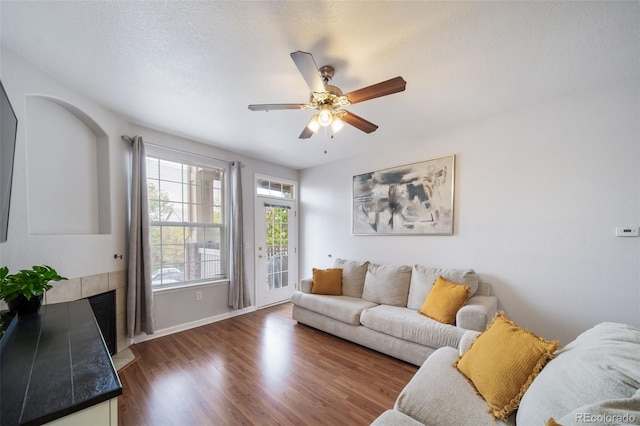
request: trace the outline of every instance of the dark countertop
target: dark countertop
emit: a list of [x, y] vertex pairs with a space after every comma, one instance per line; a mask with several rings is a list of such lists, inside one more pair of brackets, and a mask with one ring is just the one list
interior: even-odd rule
[[71, 302], [43, 306], [39, 313], [14, 318], [0, 341], [0, 422], [3, 426], [16, 425], [40, 425], [122, 395], [122, 387], [88, 301], [84, 299]]

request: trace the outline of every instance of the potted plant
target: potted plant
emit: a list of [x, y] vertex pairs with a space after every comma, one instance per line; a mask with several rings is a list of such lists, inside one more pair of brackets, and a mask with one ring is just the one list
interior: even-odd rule
[[15, 274], [9, 275], [9, 271], [7, 267], [0, 268], [0, 299], [4, 300], [8, 305], [10, 312], [17, 312], [19, 316], [37, 312], [41, 306], [44, 293], [51, 288], [50, 281], [55, 281], [66, 280], [67, 278], [60, 276], [52, 267], [45, 265], [40, 266], [34, 266], [30, 269], [21, 270]]

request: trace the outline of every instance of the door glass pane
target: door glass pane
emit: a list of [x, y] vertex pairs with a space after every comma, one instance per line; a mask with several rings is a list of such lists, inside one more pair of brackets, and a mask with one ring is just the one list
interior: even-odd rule
[[293, 185], [283, 184], [283, 197], [288, 199], [292, 199], [293, 197]]
[[266, 281], [268, 290], [273, 290], [289, 286], [288, 279], [288, 209], [275, 206], [267, 206], [265, 209], [266, 215], [265, 219], [266, 225], [266, 235], [267, 245], [266, 256], [267, 266]]
[[286, 183], [264, 179], [256, 179], [256, 193], [259, 195], [286, 199], [291, 200], [295, 198], [294, 189], [294, 185]]
[[256, 184], [257, 194], [260, 195], [269, 195], [269, 181], [263, 179], [259, 179]]

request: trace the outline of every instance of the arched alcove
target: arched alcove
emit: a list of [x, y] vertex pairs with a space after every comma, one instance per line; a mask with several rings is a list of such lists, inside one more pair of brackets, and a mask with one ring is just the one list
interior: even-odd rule
[[62, 100], [46, 96], [32, 95], [26, 97], [26, 158], [27, 162], [29, 233], [33, 235], [62, 235], [107, 234], [111, 233], [109, 169], [109, 150], [107, 134], [92, 118], [76, 107]]

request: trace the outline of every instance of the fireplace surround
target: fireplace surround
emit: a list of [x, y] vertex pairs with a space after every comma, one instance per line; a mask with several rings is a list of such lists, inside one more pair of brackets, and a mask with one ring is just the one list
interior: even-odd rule
[[110, 291], [96, 295], [87, 298], [93, 311], [104, 341], [111, 355], [117, 354], [116, 316], [116, 290], [110, 290]]
[[[115, 332], [113, 333], [116, 352], [121, 351], [130, 345], [130, 339], [127, 338], [126, 327], [126, 312], [127, 270], [119, 270], [95, 275], [79, 277], [52, 283], [53, 288], [45, 293], [45, 304], [50, 304], [67, 302], [82, 299], [86, 299], [106, 293], [114, 291], [115, 303]], [[105, 334], [102, 330], [104, 326], [100, 325], [101, 331]], [[106, 342], [108, 337], [104, 336]], [[109, 351], [113, 353], [110, 346]]]

